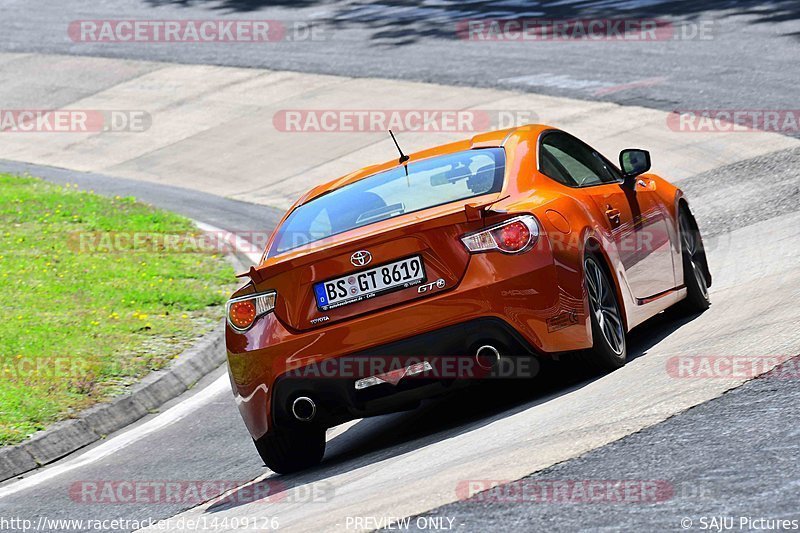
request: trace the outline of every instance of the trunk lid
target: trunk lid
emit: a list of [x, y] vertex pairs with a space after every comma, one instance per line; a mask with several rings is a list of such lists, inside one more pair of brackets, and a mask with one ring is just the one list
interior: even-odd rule
[[[470, 220], [464, 208], [464, 204], [475, 202], [474, 198], [467, 202], [460, 202], [424, 211], [403, 215], [341, 234], [316, 243], [313, 250], [276, 261], [258, 268], [258, 290], [277, 290], [275, 314], [288, 327], [297, 330], [306, 330], [327, 325], [450, 290], [457, 286], [466, 271], [470, 255], [458, 237], [482, 227], [482, 220]], [[341, 306], [322, 309], [318, 304], [325, 288], [315, 290], [315, 285], [344, 277], [343, 287], [352, 290], [369, 271], [378, 268], [378, 280], [384, 267], [400, 260], [419, 256], [424, 272], [424, 279]], [[372, 259], [363, 265], [352, 255], [358, 252], [368, 252]]]

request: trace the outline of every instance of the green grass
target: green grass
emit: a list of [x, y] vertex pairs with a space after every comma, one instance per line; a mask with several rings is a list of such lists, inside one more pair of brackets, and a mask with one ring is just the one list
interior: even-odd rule
[[189, 253], [124, 249], [111, 253], [91, 253], [79, 247], [81, 235], [127, 234], [131, 232], [190, 236], [199, 233], [188, 219], [137, 202], [132, 198], [105, 198], [73, 186], [61, 187], [32, 178], [0, 174], [0, 445], [16, 443], [55, 421], [73, 416], [83, 408], [121, 392], [149, 372], [166, 365], [201, 334], [210, 330], [223, 314], [221, 306], [233, 288], [233, 270], [222, 256], [209, 251]]

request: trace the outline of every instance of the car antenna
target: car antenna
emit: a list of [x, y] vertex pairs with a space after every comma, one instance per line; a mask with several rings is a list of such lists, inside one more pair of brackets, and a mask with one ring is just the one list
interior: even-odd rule
[[[409, 156], [404, 154], [397, 141], [392, 131], [388, 130], [393, 141], [400, 155], [399, 163], [404, 165], [405, 172], [407, 179], [409, 175], [407, 166], [404, 163], [408, 161], [410, 158]], [[409, 185], [410, 187], [410, 182]]]

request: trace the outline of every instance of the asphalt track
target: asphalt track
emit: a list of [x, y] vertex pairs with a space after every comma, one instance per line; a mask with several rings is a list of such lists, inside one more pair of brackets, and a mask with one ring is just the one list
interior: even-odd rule
[[[359, 421], [331, 431], [324, 464], [305, 473], [277, 478], [261, 465], [239, 418], [222, 368], [157, 413], [99, 443], [16, 481], [0, 486], [0, 516], [38, 519], [217, 519], [214, 530], [236, 530], [230, 519], [275, 517], [283, 530], [310, 531], [378, 528], [380, 518], [415, 516], [451, 517], [455, 529], [467, 531], [517, 527], [571, 531], [587, 529], [680, 529], [680, 519], [717, 515], [800, 518], [795, 499], [788, 498], [797, 481], [796, 379], [757, 380], [725, 394], [747, 378], [680, 379], [668, 374], [668, 359], [684, 355], [790, 356], [800, 353], [799, 311], [800, 259], [797, 255], [800, 189], [800, 151], [794, 149], [750, 159], [681, 180], [707, 239], [714, 280], [711, 310], [690, 320], [661, 315], [632, 332], [629, 365], [613, 374], [586, 381], [555, 366], [530, 383], [490, 384], [426, 403], [418, 410]], [[345, 43], [312, 49], [304, 59], [296, 52], [261, 57], [251, 49], [197, 50], [81, 48], [46, 35], [58, 25], [84, 16], [114, 17], [115, 3], [64, 3], [65, 12], [43, 11], [35, 23], [29, 3], [6, 1], [4, 50], [120, 55], [173, 61], [272, 66], [328, 72], [433, 79], [454, 84], [493, 85], [498, 77], [529, 72], [532, 51], [507, 49], [485, 77], [486, 61], [465, 52], [463, 67], [436, 79], [432, 64], [454, 43], [438, 38], [434, 29], [415, 32], [416, 40], [404, 47], [379, 51], [380, 20], [368, 24], [364, 15], [345, 26]], [[791, 107], [796, 97], [793, 52], [794, 3], [778, 2], [770, 13], [713, 1], [707, 7], [729, 10], [737, 42], [706, 51], [721, 59], [715, 67], [665, 49], [653, 49], [660, 61], [636, 62], [641, 53], [618, 49], [588, 66], [590, 80], [631, 82], [629, 65], [641, 65], [649, 77], [671, 60], [681, 64], [687, 84], [675, 81], [596, 96], [584, 89], [531, 84], [524, 89], [665, 108], [675, 105]], [[664, 479], [678, 490], [672, 498], [654, 505], [523, 505], [460, 499], [459, 486], [471, 480], [516, 480], [537, 472], [532, 479]], [[260, 231], [273, 224], [278, 213], [268, 208], [179, 188], [122, 180], [115, 177], [4, 162], [0, 170], [25, 170], [55, 181], [68, 181], [107, 194], [129, 194], [223, 229]], [[215, 481], [239, 487], [224, 502], [88, 503], [77, 501], [76, 489], [97, 481]], [[222, 3], [154, 2], [162, 19], [185, 8], [184, 16], [251, 16], [254, 2], [230, 1]], [[587, 72], [568, 60], [572, 51], [565, 44], [551, 70], [585, 81]], [[278, 484], [271, 497], [253, 497], [246, 484], [255, 478]], [[321, 16], [340, 5], [308, 1], [301, 4]], [[759, 84], [745, 78], [757, 66]], [[46, 30], [30, 38], [38, 22]], [[535, 56], [536, 65], [547, 65], [549, 59]], [[170, 530], [190, 530], [172, 521]], [[143, 10], [152, 4], [130, 2]]]
[[[756, 1], [752, 0], [567, 0], [556, 2], [453, 0], [337, 0], [61, 0], [56, 7], [49, 0], [2, 0], [0, 51], [73, 54], [186, 63], [255, 67], [346, 76], [390, 78], [476, 87], [505, 88], [663, 109], [796, 109], [797, 56], [800, 52], [800, 4], [793, 0]], [[66, 31], [69, 22], [88, 19], [223, 20], [262, 19], [313, 24], [320, 29], [319, 40], [280, 41], [261, 44], [228, 42], [172, 45], [168, 43], [96, 43], [71, 40]], [[456, 28], [460, 21], [535, 17], [543, 19], [649, 19], [673, 23], [677, 38], [640, 42], [539, 42], [502, 42], [466, 41], [457, 37]]]

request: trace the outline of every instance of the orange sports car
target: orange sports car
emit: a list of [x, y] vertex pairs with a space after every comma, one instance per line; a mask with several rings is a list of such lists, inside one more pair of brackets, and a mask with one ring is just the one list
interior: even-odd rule
[[240, 412], [265, 464], [279, 474], [302, 469], [322, 461], [326, 429], [349, 420], [410, 408], [423, 399], [496, 374], [502, 361], [514, 362], [512, 373], [529, 367], [521, 363], [570, 351], [591, 369], [610, 371], [626, 364], [626, 332], [675, 303], [690, 314], [707, 309], [711, 279], [699, 230], [681, 190], [650, 172], [650, 155], [641, 149], [622, 150], [617, 167], [590, 146], [566, 132], [539, 124], [488, 133], [407, 156], [363, 169], [308, 191], [285, 215], [270, 238], [260, 264], [241, 276], [249, 279], [227, 303], [226, 339], [230, 378]]

